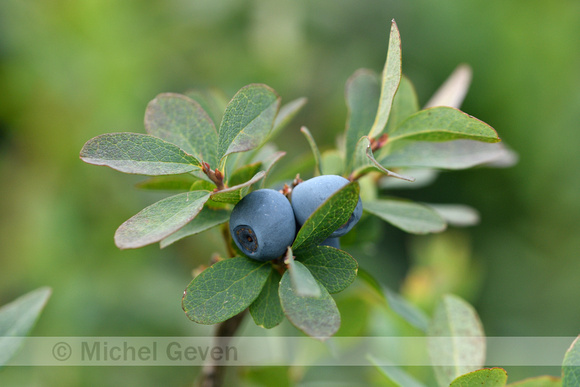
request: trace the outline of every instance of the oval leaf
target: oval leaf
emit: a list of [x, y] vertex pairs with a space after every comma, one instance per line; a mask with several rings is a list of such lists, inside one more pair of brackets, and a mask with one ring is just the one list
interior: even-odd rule
[[248, 151], [255, 148], [261, 144], [271, 131], [279, 106], [280, 100], [274, 90], [265, 85], [257, 84], [251, 84], [240, 89], [229, 103], [224, 114], [219, 131], [218, 148], [218, 157], [221, 161], [226, 156], [231, 153]]
[[580, 335], [574, 341], [571, 346], [567, 351], [564, 358], [562, 370], [562, 387], [569, 387], [576, 386], [580, 385]]
[[387, 58], [382, 75], [382, 83], [378, 109], [376, 117], [368, 136], [372, 138], [378, 137], [383, 131], [388, 121], [394, 97], [399, 86], [402, 74], [401, 65], [401, 43], [400, 34], [396, 23], [392, 19]]
[[392, 106], [387, 125], [386, 132], [389, 133], [395, 129], [400, 123], [413, 114], [419, 111], [419, 104], [417, 95], [414, 87], [411, 81], [407, 77], [402, 76], [400, 83], [395, 95]]
[[80, 153], [80, 158], [87, 163], [97, 165], [104, 165], [125, 173], [151, 175], [181, 174], [192, 171], [200, 167], [200, 163], [195, 157], [188, 154], [175, 145], [153, 136], [135, 133], [110, 133], [95, 137], [87, 142], [83, 147]]
[[188, 318], [200, 324], [216, 324], [234, 316], [246, 309], [259, 295], [266, 282], [271, 271], [271, 266], [269, 262], [260, 262], [244, 257], [236, 257], [218, 262], [213, 265], [194, 278], [185, 290], [182, 302], [182, 306]]
[[275, 270], [271, 270], [270, 274], [262, 290], [256, 300], [250, 305], [249, 310], [252, 317], [256, 325], [269, 329], [270, 329], [280, 324], [284, 318], [284, 313], [282, 309], [278, 291], [281, 279], [281, 274]]
[[[26, 294], [0, 308], [0, 367], [7, 363], [9, 359], [13, 356], [20, 346], [25, 337], [32, 328], [51, 294], [51, 289], [44, 287]], [[20, 337], [16, 340], [12, 339], [8, 340], [9, 337]]]
[[229, 101], [229, 97], [221, 90], [216, 88], [210, 88], [208, 89], [195, 89], [185, 92], [185, 95], [191, 99], [195, 100], [209, 116], [215, 127], [219, 127], [223, 115], [226, 107]]
[[552, 376], [545, 375], [545, 376], [534, 377], [525, 379], [517, 382], [508, 384], [508, 387], [562, 387], [562, 379]]
[[196, 217], [210, 197], [209, 192], [205, 191], [193, 191], [183, 193], [166, 198], [147, 207], [121, 225], [117, 230], [115, 234], [115, 242], [118, 247], [122, 249], [143, 247], [143, 246], [160, 241], [179, 229]]
[[384, 199], [366, 202], [364, 204], [363, 210], [376, 216], [386, 221], [396, 227], [413, 234], [422, 234], [440, 232], [446, 229], [446, 223], [440, 215], [432, 209], [424, 205], [409, 201]]
[[190, 174], [184, 174], [180, 175], [156, 176], [150, 178], [135, 185], [138, 188], [148, 190], [175, 191], [186, 191], [191, 189], [192, 185], [200, 179]]
[[318, 298], [321, 296], [320, 287], [318, 283], [307, 268], [302, 263], [294, 261], [292, 254], [292, 249], [289, 247], [287, 252], [285, 262], [288, 268], [294, 293], [300, 297], [307, 297]]
[[442, 386], [448, 386], [455, 378], [483, 367], [485, 359], [486, 346], [484, 333], [480, 320], [472, 306], [457, 296], [445, 295], [435, 310], [433, 318], [428, 327], [428, 351], [433, 364], [445, 364], [434, 368], [438, 383]]
[[301, 252], [297, 255], [297, 260], [305, 266], [316, 280], [326, 288], [329, 293], [337, 293], [345, 289], [353, 282], [357, 275], [358, 265], [354, 258], [349, 254], [341, 250], [327, 246], [317, 246]]
[[280, 283], [279, 294], [283, 311], [291, 323], [309, 336], [323, 340], [335, 334], [340, 326], [340, 314], [333, 298], [322, 285], [319, 285], [321, 294], [320, 298], [305, 297], [301, 297], [296, 294], [291, 283], [290, 274], [287, 270], [284, 274]]
[[501, 368], [491, 368], [489, 369], [482, 369], [465, 374], [453, 380], [449, 387], [502, 387], [506, 385], [507, 379], [507, 374], [505, 370]]
[[347, 171], [350, 171], [353, 161], [356, 146], [360, 138], [369, 133], [374, 121], [376, 115], [380, 93], [380, 82], [379, 77], [374, 71], [363, 69], [359, 69], [347, 80], [345, 94], [348, 111], [348, 115], [345, 136], [345, 140]]
[[148, 104], [145, 114], [145, 126], [147, 133], [165, 140], [176, 145], [189, 154], [194, 155], [215, 168], [217, 164], [217, 142], [218, 138], [217, 131], [211, 119], [198, 102], [184, 95], [173, 93], [164, 93], [159, 95]]
[[393, 132], [389, 134], [389, 142], [392, 142], [404, 139], [412, 139], [418, 141], [447, 141], [461, 139], [468, 139], [492, 143], [500, 141], [496, 131], [492, 127], [481, 121], [459, 110], [449, 107], [435, 107], [419, 111], [402, 122]]
[[337, 229], [348, 221], [358, 202], [359, 198], [359, 187], [358, 182], [351, 182], [336, 192], [317, 208], [305, 222], [300, 229], [292, 246], [293, 251], [307, 248], [313, 245], [318, 245]]
[[230, 215], [230, 211], [221, 209], [215, 209], [204, 207], [195, 218], [180, 229], [167, 237], [160, 242], [160, 247], [164, 248], [179, 240], [202, 232], [224, 223], [228, 222]]
[[260, 171], [249, 180], [241, 184], [218, 191], [212, 193], [211, 198], [213, 201], [226, 203], [235, 204], [240, 201], [247, 191], [251, 185], [255, 183], [264, 177], [266, 173], [265, 171]]
[[435, 210], [450, 226], [463, 227], [477, 225], [480, 220], [479, 212], [472, 207], [466, 205], [452, 204], [428, 204], [426, 205]]
[[471, 140], [459, 140], [443, 142], [434, 142], [407, 140], [402, 140], [389, 144], [380, 151], [377, 158], [380, 164], [388, 168], [400, 167], [421, 168], [436, 168], [454, 170], [465, 169], [480, 165], [494, 162], [506, 158], [509, 152], [501, 143], [494, 143], [494, 144]]
[[322, 170], [321, 155], [317, 145], [312, 135], [308, 129], [304, 125], [300, 130], [306, 138], [307, 142], [308, 142], [314, 157], [315, 163], [315, 176], [323, 174]]

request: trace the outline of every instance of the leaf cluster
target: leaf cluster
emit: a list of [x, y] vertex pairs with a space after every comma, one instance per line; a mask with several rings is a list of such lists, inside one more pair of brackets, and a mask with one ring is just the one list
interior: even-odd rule
[[[338, 138], [338, 148], [321, 152], [307, 127], [301, 129], [312, 150], [316, 174], [340, 174], [352, 181], [317, 209], [301, 228], [285, 256], [268, 263], [251, 261], [228, 242], [232, 257], [215, 263], [192, 280], [183, 297], [183, 307], [189, 319], [204, 324], [214, 324], [230, 318], [248, 308], [256, 324], [268, 328], [278, 325], [285, 316], [297, 327], [310, 336], [321, 338], [332, 336], [340, 325], [340, 315], [331, 294], [346, 289], [357, 275], [358, 263], [345, 251], [320, 244], [336, 229], [347, 221], [361, 195], [364, 211], [410, 233], [420, 234], [444, 231], [448, 224], [466, 226], [478, 222], [477, 212], [469, 207], [454, 205], [429, 205], [383, 195], [382, 191], [415, 181], [411, 174], [433, 178], [439, 169], [461, 169], [481, 165], [509, 165], [511, 154], [492, 127], [457, 109], [468, 87], [468, 68], [461, 66], [422, 111], [412, 84], [402, 73], [400, 36], [397, 25], [392, 21], [386, 62], [381, 76], [369, 70], [358, 70], [346, 83], [347, 122], [345, 131]], [[197, 90], [182, 94], [170, 93], [160, 94], [148, 104], [145, 114], [145, 133], [114, 133], [98, 136], [88, 141], [81, 150], [80, 158], [87, 163], [107, 166], [122, 172], [151, 176], [137, 186], [144, 189], [170, 191], [174, 194], [147, 207], [123, 223], [116, 231], [115, 242], [120, 249], [136, 248], [159, 242], [162, 247], [222, 224], [225, 230], [232, 207], [252, 190], [265, 187], [275, 165], [286, 152], [280, 151], [270, 142], [306, 103], [303, 97], [283, 106], [276, 92], [264, 84], [251, 84], [239, 90], [230, 101], [219, 92]], [[282, 170], [277, 176], [288, 175]]]

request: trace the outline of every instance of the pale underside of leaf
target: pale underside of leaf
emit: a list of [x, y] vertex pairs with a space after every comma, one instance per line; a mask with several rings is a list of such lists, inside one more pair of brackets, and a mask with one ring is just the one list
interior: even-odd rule
[[468, 91], [472, 77], [472, 71], [470, 66], [466, 64], [460, 64], [449, 77], [434, 94], [426, 104], [424, 108], [428, 108], [438, 106], [447, 106], [459, 109]]
[[321, 294], [319, 298], [307, 297], [300, 297], [294, 292], [290, 277], [290, 273], [287, 270], [284, 274], [280, 283], [279, 294], [283, 310], [290, 322], [299, 329], [308, 335], [317, 339], [324, 340], [335, 334], [340, 326], [340, 314], [334, 300], [322, 285], [319, 285]]
[[88, 141], [83, 147], [80, 153], [80, 158], [90, 164], [107, 166], [125, 173], [151, 175], [181, 174], [195, 170], [200, 167], [200, 163], [194, 156], [190, 155], [175, 145], [153, 136], [135, 133], [111, 133], [98, 136]]
[[368, 135], [371, 138], [377, 138], [383, 131], [387, 124], [394, 97], [399, 85], [402, 76], [401, 65], [401, 43], [400, 34], [394, 19], [391, 24], [391, 28], [387, 58], [383, 71], [382, 78], [381, 92], [379, 100], [379, 105], [375, 121]]
[[456, 378], [467, 373], [482, 368], [485, 361], [486, 344], [485, 337], [481, 323], [473, 307], [459, 297], [446, 294], [437, 306], [428, 328], [428, 350], [431, 360], [435, 366], [435, 373], [440, 386], [447, 386]]
[[0, 367], [7, 363], [20, 347], [27, 335], [34, 325], [52, 292], [50, 288], [44, 287], [35, 290], [24, 295], [15, 300], [10, 303], [0, 307]]
[[162, 200], [144, 209], [121, 225], [117, 230], [115, 234], [115, 242], [118, 247], [122, 249], [142, 247], [149, 244], [158, 242], [170, 235], [174, 232], [178, 230], [190, 221], [202, 210], [204, 204], [211, 197], [208, 191], [193, 191], [178, 194]]
[[432, 209], [424, 205], [417, 203], [408, 201], [388, 199], [372, 201], [364, 203], [364, 211], [371, 213], [388, 222], [394, 226], [410, 233], [417, 234], [435, 233], [445, 230], [446, 224], [442, 217]]

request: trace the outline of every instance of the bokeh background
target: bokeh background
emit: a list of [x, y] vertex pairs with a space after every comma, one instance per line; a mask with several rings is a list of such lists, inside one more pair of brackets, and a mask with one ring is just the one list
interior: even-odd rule
[[[145, 105], [160, 92], [181, 92], [194, 87], [218, 87], [230, 95], [247, 83], [260, 82], [272, 86], [286, 102], [305, 95], [310, 102], [279, 139], [280, 147], [288, 152], [287, 163], [309, 151], [298, 126], [307, 125], [321, 146], [332, 146], [345, 121], [344, 82], [358, 67], [381, 70], [385, 59], [390, 20], [396, 18], [403, 41], [403, 72], [412, 80], [423, 104], [459, 63], [468, 63], [473, 69], [473, 83], [462, 109], [495, 127], [504, 141], [520, 155], [519, 164], [509, 169], [480, 169], [442, 174], [431, 187], [397, 194], [424, 201], [466, 203], [480, 210], [482, 221], [478, 226], [431, 237], [412, 237], [377, 222], [375, 229], [387, 247], [361, 258], [361, 265], [378, 273], [379, 279], [429, 311], [434, 306], [431, 295], [450, 290], [468, 299], [478, 310], [488, 336], [575, 336], [580, 333], [580, 124], [580, 3], [574, 0], [442, 1], [328, 0], [254, 0], [78, 1], [2, 0], [0, 8], [0, 306], [39, 286], [52, 286], [53, 295], [32, 334], [39, 336], [166, 336], [209, 335], [211, 329], [188, 322], [180, 308], [180, 297], [195, 267], [209, 258], [221, 241], [213, 232], [191, 238], [161, 251], [156, 245], [133, 251], [118, 251], [113, 242], [114, 231], [123, 221], [162, 196], [133, 188], [140, 178], [81, 163], [77, 154], [86, 140], [105, 132], [124, 131], [142, 132]], [[186, 368], [13, 368], [0, 370], [0, 379], [15, 385], [119, 385], [190, 385], [198, 370]], [[390, 318], [363, 311], [354, 300], [367, 294], [356, 287], [342, 298], [342, 311], [361, 334], [398, 331], [375, 328]], [[366, 374], [373, 383], [381, 384], [376, 376], [355, 368], [343, 371], [342, 382]], [[272, 376], [264, 371], [238, 370], [258, 385]], [[539, 374], [542, 369], [514, 369], [509, 379]], [[337, 376], [331, 373], [312, 376], [316, 381]], [[301, 374], [305, 386], [309, 378]]]

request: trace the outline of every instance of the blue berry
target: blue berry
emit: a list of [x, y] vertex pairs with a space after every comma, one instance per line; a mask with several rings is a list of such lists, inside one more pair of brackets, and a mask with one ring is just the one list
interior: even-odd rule
[[[293, 189], [291, 197], [294, 213], [299, 225], [302, 225], [315, 210], [327, 199], [344, 186], [350, 181], [343, 177], [335, 175], [322, 175], [303, 182], [299, 184]], [[362, 214], [362, 203], [359, 196], [359, 200], [349, 220], [330, 235], [331, 238], [343, 236], [358, 222]]]
[[291, 204], [285, 196], [278, 191], [270, 189], [261, 189], [250, 193], [237, 203], [231, 214], [229, 228], [234, 241], [240, 250], [249, 257], [261, 261], [267, 261], [278, 257], [285, 253], [288, 246], [292, 245], [296, 234], [296, 223]]

